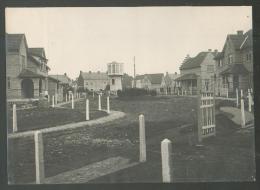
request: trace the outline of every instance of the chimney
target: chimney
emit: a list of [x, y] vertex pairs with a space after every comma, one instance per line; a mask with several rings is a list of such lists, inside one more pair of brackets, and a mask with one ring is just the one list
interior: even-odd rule
[[65, 76], [68, 76], [66, 75], [68, 74], [64, 73]]
[[89, 74], [91, 74], [91, 71], [89, 71]]
[[213, 49], [208, 49], [208, 52], [211, 52], [212, 50]]
[[237, 35], [243, 35], [243, 30], [238, 30], [237, 33]]
[[213, 51], [216, 53], [219, 51], [216, 49]]
[[177, 75], [177, 72], [175, 72], [175, 75]]
[[80, 75], [83, 73], [80, 69]]

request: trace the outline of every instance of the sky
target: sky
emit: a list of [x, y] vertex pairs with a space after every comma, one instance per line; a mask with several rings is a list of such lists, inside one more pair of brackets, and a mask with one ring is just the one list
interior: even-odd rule
[[51, 69], [49, 74], [62, 74], [67, 73], [70, 77], [74, 79], [79, 76], [80, 70], [85, 72], [92, 71], [99, 71], [106, 72], [107, 68], [107, 63], [114, 61], [124, 63], [124, 72], [133, 76], [134, 71], [133, 66], [133, 58], [135, 55], [136, 71], [137, 74], [153, 73], [170, 73], [179, 72], [179, 67], [188, 53], [192, 58], [202, 51], [208, 51], [208, 49], [221, 51], [225, 42], [227, 34], [234, 34], [239, 30], [247, 31], [252, 28], [252, 8], [248, 6], [226, 7], [99, 7], [65, 8], [6, 8], [6, 33], [24, 33], [29, 47], [44, 47], [48, 60], [48, 64]]

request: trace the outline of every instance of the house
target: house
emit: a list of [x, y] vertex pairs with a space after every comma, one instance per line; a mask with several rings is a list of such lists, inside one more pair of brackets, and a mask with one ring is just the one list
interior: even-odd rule
[[49, 88], [49, 93], [50, 97], [55, 96], [53, 95], [57, 94], [57, 97], [58, 101], [63, 101], [65, 99], [66, 93], [68, 93], [69, 90], [71, 90], [72, 84], [72, 79], [69, 78], [65, 72], [63, 75], [58, 74], [54, 75], [56, 74], [49, 75], [49, 79], [50, 83]]
[[165, 84], [165, 90], [164, 88], [165, 93], [169, 94], [173, 94], [177, 93], [177, 90], [180, 85], [180, 82], [176, 80], [179, 76], [180, 78], [180, 74], [177, 74], [177, 72], [173, 73], [170, 73], [166, 72], [166, 74], [164, 78]]
[[241, 89], [246, 90], [249, 88], [253, 88], [253, 51], [252, 44], [253, 46], [252, 37], [252, 30], [250, 30], [245, 33], [243, 31], [239, 31], [235, 34], [228, 34], [222, 51], [215, 57], [216, 71], [216, 93], [221, 96], [226, 96], [227, 94], [230, 96], [235, 96], [236, 89], [240, 90]]
[[78, 78], [78, 88], [82, 88], [87, 89], [91, 91], [96, 91], [105, 90], [105, 89], [109, 84], [109, 80], [108, 75], [109, 74], [98, 71], [99, 72], [94, 72], [88, 71], [90, 72], [84, 72], [80, 71], [80, 74]]
[[197, 93], [197, 79], [200, 78], [201, 84], [202, 89], [204, 89], [204, 91], [213, 91], [215, 68], [215, 62], [214, 58], [217, 53], [216, 49], [213, 53], [210, 48], [208, 51], [201, 52], [196, 55], [195, 57], [191, 57], [187, 56], [180, 67], [180, 74], [181, 76], [176, 79], [176, 80], [180, 82], [180, 90], [188, 95], [198, 94]]
[[162, 73], [158, 73], [154, 74], [150, 74], [138, 75], [135, 77], [136, 88], [143, 88], [149, 90], [156, 90], [157, 93], [163, 93], [164, 91], [164, 85], [165, 87], [164, 80], [164, 74]]
[[132, 88], [132, 85], [133, 77], [128, 75], [129, 74], [124, 73], [124, 75], [122, 77], [122, 89]]
[[28, 48], [25, 34], [6, 34], [6, 66], [7, 88], [7, 99], [21, 99], [38, 98], [48, 94], [48, 72], [50, 69], [47, 64], [48, 61], [46, 57], [45, 52], [43, 48]]

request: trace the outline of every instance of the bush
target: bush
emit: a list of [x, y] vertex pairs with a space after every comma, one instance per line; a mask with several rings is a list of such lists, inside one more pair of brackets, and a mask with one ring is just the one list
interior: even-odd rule
[[125, 97], [138, 96], [142, 96], [149, 95], [149, 91], [145, 89], [133, 88], [128, 88], [130, 89], [119, 90], [117, 91], [117, 95], [120, 97]]
[[156, 90], [151, 90], [150, 93], [151, 96], [156, 96], [157, 94]]

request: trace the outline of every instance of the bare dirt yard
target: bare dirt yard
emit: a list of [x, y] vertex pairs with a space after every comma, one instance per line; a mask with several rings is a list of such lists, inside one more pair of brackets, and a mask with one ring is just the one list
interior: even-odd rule
[[[180, 127], [185, 124], [192, 123], [196, 125], [196, 116], [197, 102], [196, 98], [178, 97], [137, 97], [135, 98], [111, 98], [111, 109], [125, 112], [127, 116], [121, 119], [101, 125], [49, 133], [43, 135], [44, 145], [45, 169], [46, 177], [52, 176], [62, 172], [82, 167], [89, 164], [114, 156], [120, 156], [129, 158], [133, 161], [138, 161], [139, 151], [139, 139], [138, 118], [139, 114], [144, 114], [146, 122], [147, 154], [147, 162], [103, 177], [97, 178], [89, 183], [130, 182], [162, 182], [161, 167], [160, 142], [165, 138], [171, 139], [173, 146], [173, 153], [174, 181], [178, 182], [189, 181], [249, 181], [254, 179], [255, 173], [254, 150], [254, 129], [240, 131], [238, 126], [231, 122], [227, 116], [219, 111], [216, 118], [217, 124], [217, 136], [204, 141], [202, 147], [191, 146], [189, 142], [193, 133], [192, 131], [181, 132]], [[8, 146], [9, 146], [8, 161], [9, 181], [12, 183], [26, 183], [35, 181], [34, 150], [33, 138], [26, 138], [9, 139]], [[85, 109], [85, 101], [75, 102], [75, 111], [81, 111]], [[89, 97], [91, 110], [97, 110], [97, 97], [93, 98]], [[106, 100], [104, 96], [102, 98], [102, 108], [106, 109]]]

